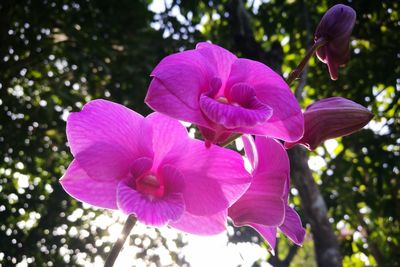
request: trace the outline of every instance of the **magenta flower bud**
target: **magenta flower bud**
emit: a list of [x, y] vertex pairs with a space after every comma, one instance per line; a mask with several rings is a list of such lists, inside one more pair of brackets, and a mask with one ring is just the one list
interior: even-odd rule
[[332, 7], [325, 13], [318, 26], [315, 33], [315, 43], [324, 39], [327, 43], [319, 48], [317, 51], [318, 58], [324, 63], [328, 65], [329, 72], [332, 80], [338, 80], [338, 67], [345, 64], [350, 60], [350, 50], [349, 48], [350, 38], [356, 19], [356, 13], [350, 6], [339, 4]]
[[318, 101], [309, 106], [304, 113], [305, 131], [302, 139], [294, 143], [286, 142], [285, 144], [285, 148], [290, 148], [297, 144], [301, 144], [307, 147], [308, 149], [313, 150], [320, 144], [326, 140], [348, 135], [361, 129], [372, 119], [373, 115], [368, 109], [350, 100], [340, 97], [332, 97]]

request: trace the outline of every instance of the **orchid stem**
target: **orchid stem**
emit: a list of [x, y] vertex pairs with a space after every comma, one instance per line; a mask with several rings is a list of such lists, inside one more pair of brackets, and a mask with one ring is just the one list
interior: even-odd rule
[[319, 48], [327, 43], [327, 40], [323, 38], [319, 38], [310, 49], [309, 49], [304, 57], [296, 68], [290, 73], [288, 79], [287, 77], [287, 82], [290, 86], [295, 79], [297, 79], [312, 56], [313, 56], [317, 49], [319, 49]]
[[137, 220], [133, 215], [129, 215], [125, 223], [121, 232], [120, 236], [112, 248], [105, 262], [104, 267], [111, 267], [114, 265], [115, 261], [119, 254], [128, 236], [135, 224]]
[[242, 136], [242, 134], [236, 133], [233, 134], [227, 139], [222, 143], [221, 142], [221, 147], [226, 147], [238, 138]]

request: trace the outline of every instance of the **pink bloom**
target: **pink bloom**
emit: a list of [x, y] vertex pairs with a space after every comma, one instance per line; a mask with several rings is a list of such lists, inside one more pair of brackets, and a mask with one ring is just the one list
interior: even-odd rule
[[60, 181], [64, 189], [74, 198], [98, 207], [113, 209], [118, 209], [127, 214], [134, 214], [140, 222], [154, 226], [168, 225], [187, 232], [205, 235], [219, 233], [225, 229], [226, 210], [247, 188], [251, 178], [244, 168], [241, 156], [234, 151], [215, 146], [206, 149], [203, 142], [189, 138], [186, 128], [177, 121], [158, 113], [154, 113], [145, 118], [133, 111], [118, 104], [103, 100], [95, 100], [85, 105], [81, 112], [73, 113], [69, 116], [67, 123], [67, 136], [74, 159]]
[[306, 111], [304, 113], [305, 132], [303, 137], [298, 142], [285, 142], [285, 147], [290, 148], [297, 144], [301, 144], [311, 150], [313, 150], [323, 142], [326, 140], [348, 135], [361, 129], [372, 119], [373, 115], [368, 109], [350, 100], [340, 97], [331, 97], [316, 102], [307, 107]]
[[145, 102], [153, 109], [177, 119], [197, 124], [205, 139], [213, 143], [222, 143], [231, 133], [247, 133], [259, 135], [265, 135], [289, 141], [295, 141], [302, 137], [303, 131], [303, 118], [299, 105], [287, 84], [279, 75], [263, 64], [255, 61], [239, 58], [221, 47], [207, 43], [199, 43], [195, 50], [190, 50], [168, 56], [159, 63], [151, 74], [153, 78], [148, 91]]
[[317, 50], [317, 57], [323, 62], [328, 65], [329, 72], [332, 80], [338, 80], [338, 67], [345, 64], [350, 60], [350, 50], [349, 46], [351, 34], [356, 20], [356, 13], [350, 6], [339, 4], [330, 8], [322, 18], [315, 32], [315, 42], [323, 38], [328, 42]]
[[249, 188], [241, 198], [229, 208], [228, 215], [233, 221], [236, 226], [242, 226], [247, 225], [252, 227], [260, 233], [274, 250], [276, 241], [276, 233], [278, 228], [295, 243], [299, 245], [303, 242], [305, 234], [300, 218], [293, 208], [288, 205], [288, 199], [290, 180], [290, 169], [289, 160], [286, 152], [282, 145], [277, 141], [270, 138], [262, 137], [256, 137], [255, 142], [252, 137], [244, 137], [246, 154], [253, 166], [253, 179]]

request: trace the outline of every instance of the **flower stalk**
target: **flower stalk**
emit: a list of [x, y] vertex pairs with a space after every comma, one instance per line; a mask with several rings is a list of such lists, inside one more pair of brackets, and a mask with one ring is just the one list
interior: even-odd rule
[[124, 244], [132, 229], [136, 223], [137, 220], [135, 216], [131, 215], [129, 215], [124, 225], [119, 238], [113, 246], [105, 262], [104, 267], [111, 267], [114, 265], [115, 261], [119, 254]]
[[306, 54], [297, 67], [290, 73], [288, 79], [287, 77], [287, 81], [288, 85], [291, 85], [292, 82], [299, 77], [304, 68], [307, 64], [309, 60], [319, 48], [327, 44], [327, 40], [324, 38], [319, 38], [307, 52]]

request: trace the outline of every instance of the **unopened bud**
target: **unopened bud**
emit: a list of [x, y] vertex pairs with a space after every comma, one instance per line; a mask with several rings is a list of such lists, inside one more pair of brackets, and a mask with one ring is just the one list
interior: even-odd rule
[[329, 72], [332, 80], [338, 80], [338, 67], [345, 64], [350, 60], [350, 50], [349, 48], [350, 38], [356, 19], [356, 13], [350, 6], [339, 4], [332, 7], [325, 13], [318, 26], [315, 33], [315, 42], [321, 41], [322, 38], [327, 42], [317, 50], [317, 57], [323, 62], [328, 65]]
[[368, 109], [350, 100], [340, 97], [332, 97], [318, 101], [309, 106], [304, 113], [305, 132], [302, 139], [294, 143], [285, 142], [285, 148], [290, 148], [297, 144], [301, 144], [307, 147], [308, 149], [313, 150], [320, 144], [326, 140], [348, 135], [361, 129], [372, 119], [373, 115]]

